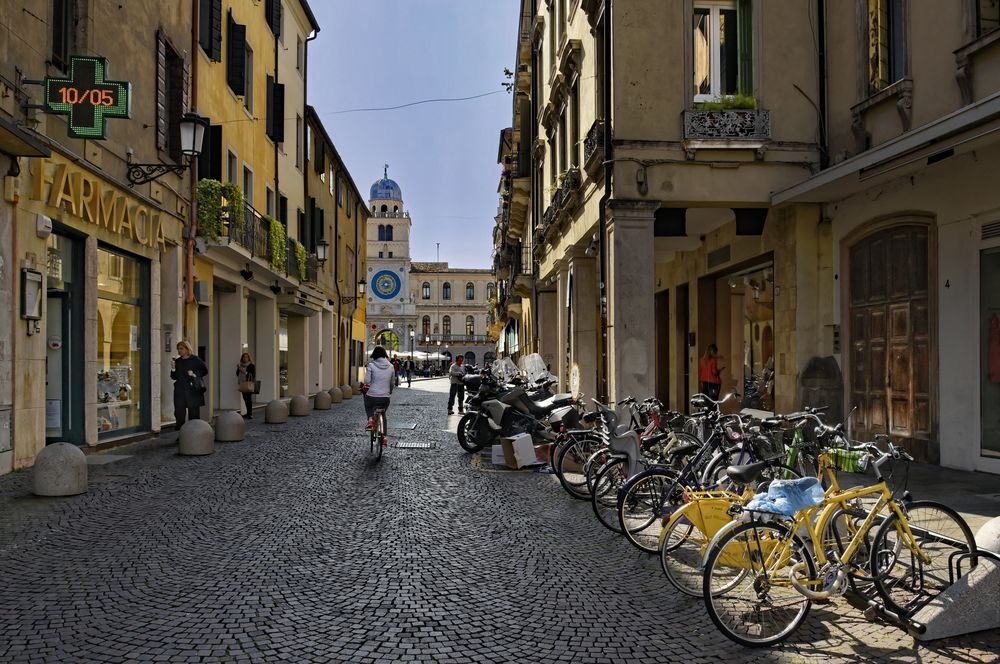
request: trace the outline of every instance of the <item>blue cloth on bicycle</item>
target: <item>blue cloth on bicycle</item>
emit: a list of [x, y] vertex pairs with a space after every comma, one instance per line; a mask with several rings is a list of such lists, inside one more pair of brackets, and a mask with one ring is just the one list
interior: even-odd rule
[[753, 497], [745, 507], [746, 511], [760, 511], [780, 514], [788, 517], [792, 517], [801, 510], [818, 505], [824, 500], [824, 491], [820, 482], [816, 476], [792, 480], [776, 480], [771, 482], [767, 492]]

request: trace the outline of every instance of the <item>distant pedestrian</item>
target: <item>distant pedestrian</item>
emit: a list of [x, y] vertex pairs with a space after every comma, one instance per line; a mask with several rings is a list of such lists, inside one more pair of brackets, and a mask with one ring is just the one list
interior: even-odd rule
[[399, 382], [400, 362], [398, 356], [393, 356], [392, 363], [393, 368], [394, 372], [394, 376], [395, 386], [397, 387], [399, 386]]
[[407, 388], [411, 387], [412, 379], [413, 375], [415, 371], [415, 364], [412, 359], [408, 359], [405, 363], [405, 370], [407, 381]]
[[725, 367], [718, 366], [718, 360], [722, 359], [722, 356], [718, 354], [718, 348], [714, 343], [709, 345], [706, 351], [699, 361], [699, 380], [701, 384], [701, 391], [713, 400], [718, 400], [721, 392], [721, 372]]
[[256, 391], [256, 369], [250, 354], [245, 352], [241, 355], [239, 364], [237, 366], [236, 371], [239, 388], [243, 398], [246, 409], [245, 417], [249, 419], [253, 419], [252, 404], [252, 398]]
[[448, 407], [448, 414], [454, 414], [453, 406], [457, 396], [459, 414], [464, 413], [464, 378], [466, 374], [466, 370], [463, 365], [464, 361], [464, 355], [458, 355], [449, 368], [450, 388]]
[[179, 430], [187, 420], [200, 419], [200, 407], [204, 405], [204, 394], [205, 390], [202, 379], [208, 372], [207, 366], [198, 356], [194, 355], [191, 345], [185, 340], [181, 340], [177, 344], [178, 357], [171, 359], [171, 378], [174, 382], [174, 403], [176, 427]]

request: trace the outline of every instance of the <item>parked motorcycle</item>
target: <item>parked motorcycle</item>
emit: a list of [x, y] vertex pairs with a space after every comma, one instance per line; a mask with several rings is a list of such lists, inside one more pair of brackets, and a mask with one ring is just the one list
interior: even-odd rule
[[[477, 452], [489, 445], [496, 444], [501, 437], [510, 437], [527, 433], [534, 437], [547, 439], [550, 434], [547, 419], [553, 412], [574, 402], [571, 394], [558, 394], [545, 397], [552, 381], [543, 380], [534, 389], [534, 395], [524, 386], [516, 386], [504, 392], [497, 387], [482, 383], [480, 389], [467, 407], [471, 409], [459, 422], [457, 438], [463, 449], [471, 453]], [[489, 395], [489, 389], [497, 390], [497, 394]]]

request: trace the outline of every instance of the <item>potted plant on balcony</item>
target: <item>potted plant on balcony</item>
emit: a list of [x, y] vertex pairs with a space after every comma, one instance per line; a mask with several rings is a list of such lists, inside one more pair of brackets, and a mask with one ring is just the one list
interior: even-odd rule
[[307, 276], [307, 259], [308, 255], [304, 246], [300, 243], [295, 243], [295, 252], [297, 267], [297, 271], [300, 281], [305, 281]]
[[270, 246], [270, 254], [269, 261], [272, 267], [278, 270], [283, 270], [285, 265], [286, 255], [286, 240], [285, 231], [283, 225], [272, 217], [264, 217], [269, 226]]
[[203, 179], [198, 183], [197, 198], [197, 211], [199, 234], [213, 240], [218, 240], [223, 234], [226, 219], [233, 219], [237, 236], [242, 234], [244, 222], [244, 200], [242, 190], [234, 184], [221, 182], [213, 179]]

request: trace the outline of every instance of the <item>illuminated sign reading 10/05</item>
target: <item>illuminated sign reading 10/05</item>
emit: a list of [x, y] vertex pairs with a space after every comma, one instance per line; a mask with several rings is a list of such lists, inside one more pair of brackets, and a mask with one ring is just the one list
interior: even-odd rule
[[130, 82], [107, 80], [107, 62], [105, 58], [93, 56], [70, 56], [69, 76], [65, 78], [49, 77], [44, 78], [44, 104], [46, 112], [69, 115], [69, 133], [73, 138], [102, 139], [106, 137], [106, 118], [129, 118], [131, 89]]

